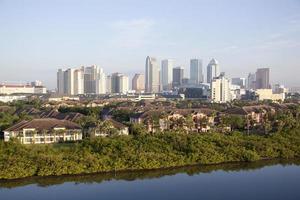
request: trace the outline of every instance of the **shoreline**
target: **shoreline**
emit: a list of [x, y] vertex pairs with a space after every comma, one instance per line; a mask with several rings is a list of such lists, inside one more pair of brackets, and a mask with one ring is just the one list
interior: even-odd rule
[[40, 176], [31, 176], [19, 178], [7, 179], [0, 179], [0, 183], [13, 182], [25, 181], [31, 179], [43, 179], [66, 178], [87, 177], [105, 175], [114, 175], [118, 174], [118, 175], [134, 173], [142, 173], [161, 172], [171, 170], [177, 170], [194, 167], [201, 168], [215, 167], [229, 165], [238, 165], [236, 166], [245, 165], [249, 165], [257, 163], [269, 162], [268, 161], [280, 164], [282, 162], [296, 161], [300, 161], [300, 157], [296, 157], [294, 158], [264, 158], [259, 160], [251, 161], [232, 161], [216, 163], [204, 164], [193, 164], [174, 166], [157, 168], [141, 169], [129, 169], [110, 171], [102, 171], [90, 173], [67, 174], [58, 175]]

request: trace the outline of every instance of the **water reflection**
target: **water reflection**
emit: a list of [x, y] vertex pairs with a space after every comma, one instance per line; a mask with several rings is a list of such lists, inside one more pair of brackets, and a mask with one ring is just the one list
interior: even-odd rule
[[167, 169], [151, 170], [135, 171], [127, 172], [105, 173], [97, 174], [64, 176], [52, 177], [32, 177], [23, 179], [15, 180], [0, 180], [0, 188], [11, 188], [20, 187], [32, 184], [35, 184], [40, 187], [45, 187], [62, 184], [67, 182], [82, 183], [88, 184], [95, 183], [100, 183], [104, 181], [119, 180], [123, 180], [130, 181], [148, 179], [159, 178], [165, 176], [171, 176], [179, 173], [183, 173], [191, 176], [196, 175], [202, 173], [210, 173], [214, 171], [221, 170], [226, 172], [233, 171], [237, 172], [240, 171], [245, 171], [254, 170], [269, 166], [276, 165], [283, 165], [281, 166], [290, 165], [300, 165], [300, 160], [271, 160], [267, 161], [263, 161], [248, 163], [232, 163], [215, 165], [197, 166], [182, 167], [178, 168]]

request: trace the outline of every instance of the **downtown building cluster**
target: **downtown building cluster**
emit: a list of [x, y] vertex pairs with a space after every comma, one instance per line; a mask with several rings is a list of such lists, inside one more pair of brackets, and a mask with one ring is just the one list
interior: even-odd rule
[[190, 59], [190, 78], [185, 77], [183, 66], [175, 66], [174, 59], [165, 59], [161, 60], [161, 66], [156, 58], [148, 56], [145, 63], [145, 74], [138, 73], [133, 76], [130, 89], [128, 76], [118, 72], [107, 75], [104, 73], [103, 69], [95, 65], [88, 67], [81, 67], [74, 69], [69, 68], [65, 70], [59, 69], [57, 73], [57, 93], [60, 95], [73, 95], [94, 94], [98, 95], [111, 94], [126, 94], [131, 93], [142, 94], [182, 94], [187, 98], [192, 98], [209, 99], [213, 102], [220, 103], [225, 103], [237, 99], [250, 98], [254, 98], [258, 96], [259, 100], [269, 99], [274, 100], [284, 100], [284, 87], [280, 85], [276, 85], [272, 89], [270, 82], [270, 68], [261, 68], [257, 69], [256, 73], [249, 73], [248, 78], [226, 78], [225, 72], [221, 72], [219, 64], [215, 58], [211, 59], [206, 68], [206, 76], [204, 76], [202, 60], [196, 58]]

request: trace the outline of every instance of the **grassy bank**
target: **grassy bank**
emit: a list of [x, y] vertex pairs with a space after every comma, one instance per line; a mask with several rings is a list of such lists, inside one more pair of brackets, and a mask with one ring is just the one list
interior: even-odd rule
[[149, 169], [153, 169], [196, 164], [212, 164], [228, 162], [246, 161], [247, 162], [265, 159], [280, 158], [295, 158], [300, 157], [300, 130], [290, 130], [290, 131], [278, 133], [270, 136], [246, 135], [235, 133], [229, 135], [215, 134], [188, 134], [170, 132], [162, 134], [150, 135], [126, 136], [121, 137], [88, 139], [76, 144], [38, 145], [21, 145], [16, 142], [0, 143], [0, 179], [13, 179], [34, 176], [57, 176], [67, 174], [76, 174], [102, 172], [122, 170]]

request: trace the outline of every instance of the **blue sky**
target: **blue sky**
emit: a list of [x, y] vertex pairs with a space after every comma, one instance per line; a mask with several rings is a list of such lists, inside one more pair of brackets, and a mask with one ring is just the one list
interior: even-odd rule
[[50, 88], [56, 88], [56, 70], [61, 67], [76, 67], [82, 65], [96, 64], [104, 68], [106, 73], [121, 72], [131, 75], [135, 72], [144, 72], [145, 59], [147, 55], [153, 56], [159, 59], [168, 58], [174, 58], [176, 65], [184, 66], [188, 75], [190, 58], [201, 58], [205, 67], [211, 58], [216, 58], [220, 64], [221, 71], [225, 71], [227, 76], [232, 77], [247, 76], [248, 72], [253, 72], [259, 67], [271, 67], [271, 79], [273, 83], [279, 82], [289, 86], [299, 86], [300, 60], [300, 0], [147, 0], [94, 0], [51, 0], [47, 1], [31, 0], [0, 0], [0, 82], [7, 81], [20, 81], [41, 80]]

